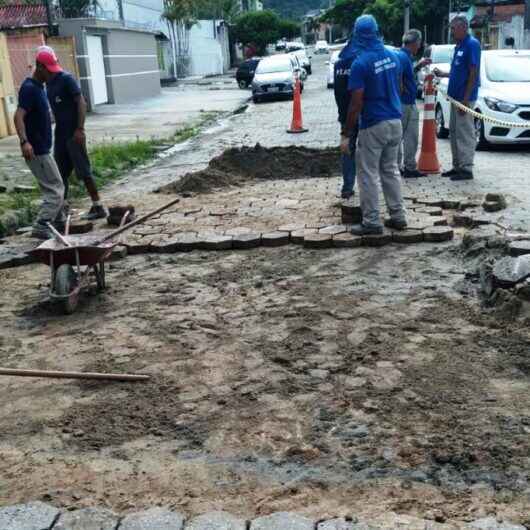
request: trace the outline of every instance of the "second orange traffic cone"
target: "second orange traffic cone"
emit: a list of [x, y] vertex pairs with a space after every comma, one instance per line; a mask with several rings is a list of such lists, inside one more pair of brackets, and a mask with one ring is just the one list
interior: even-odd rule
[[297, 78], [295, 84], [293, 98], [293, 115], [291, 128], [286, 131], [291, 134], [298, 133], [304, 133], [309, 130], [303, 127], [302, 111], [301, 104], [301, 85], [300, 80], [301, 79]]
[[440, 164], [437, 156], [436, 135], [435, 104], [434, 75], [428, 74], [425, 79], [424, 119], [423, 124], [422, 142], [420, 155], [418, 161], [418, 170], [423, 173], [428, 174], [435, 174], [440, 173]]

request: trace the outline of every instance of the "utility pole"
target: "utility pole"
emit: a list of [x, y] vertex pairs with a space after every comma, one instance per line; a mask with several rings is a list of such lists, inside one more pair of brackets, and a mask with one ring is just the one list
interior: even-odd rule
[[404, 14], [404, 33], [408, 32], [410, 28], [410, 7], [411, 3], [410, 0], [405, 0], [405, 4], [404, 5], [405, 9]]
[[53, 36], [54, 34], [54, 30], [52, 14], [50, 4], [50, 0], [44, 0], [46, 13], [48, 29], [49, 36]]

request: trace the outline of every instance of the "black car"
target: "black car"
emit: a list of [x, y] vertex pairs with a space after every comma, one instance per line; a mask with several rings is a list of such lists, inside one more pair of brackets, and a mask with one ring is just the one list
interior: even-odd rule
[[253, 80], [255, 71], [260, 60], [259, 58], [253, 58], [243, 62], [238, 68], [236, 74], [236, 79], [238, 84], [241, 89], [245, 89], [249, 87]]

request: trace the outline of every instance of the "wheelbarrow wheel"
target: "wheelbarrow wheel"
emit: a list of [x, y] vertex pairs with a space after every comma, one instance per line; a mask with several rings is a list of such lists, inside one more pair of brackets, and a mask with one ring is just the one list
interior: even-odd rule
[[77, 289], [78, 281], [77, 275], [73, 267], [67, 264], [63, 264], [56, 270], [55, 277], [55, 283], [54, 290], [56, 295], [61, 296], [60, 303], [63, 309], [66, 314], [71, 314], [76, 310], [79, 299], [79, 294]]

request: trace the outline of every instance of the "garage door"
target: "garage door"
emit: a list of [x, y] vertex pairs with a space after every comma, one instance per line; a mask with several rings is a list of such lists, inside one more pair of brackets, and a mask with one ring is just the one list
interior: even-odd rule
[[103, 104], [108, 102], [106, 78], [103, 54], [102, 37], [90, 35], [87, 38], [87, 47], [89, 60], [91, 81], [93, 93], [93, 100], [94, 104]]

